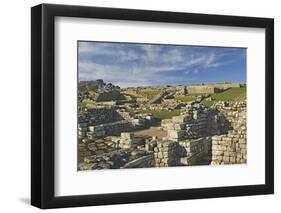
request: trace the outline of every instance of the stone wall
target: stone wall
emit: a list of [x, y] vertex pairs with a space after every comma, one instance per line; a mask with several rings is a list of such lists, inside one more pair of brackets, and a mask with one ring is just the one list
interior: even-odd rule
[[241, 138], [241, 135], [237, 134], [232, 134], [230, 133], [226, 135], [214, 136], [212, 138], [212, 165], [225, 164], [231, 164], [246, 163], [247, 159], [246, 138]]
[[133, 126], [130, 122], [129, 122], [125, 120], [120, 120], [122, 121], [118, 121], [110, 123], [102, 124], [94, 126], [89, 126], [88, 128], [87, 135], [89, 139], [91, 139], [95, 137], [101, 137], [105, 136], [118, 135], [122, 132], [125, 132], [130, 131], [135, 128]]
[[212, 86], [220, 89], [224, 89], [225, 91], [225, 89], [234, 88], [240, 88], [241, 86], [241, 84], [239, 83], [215, 83], [213, 84], [209, 84], [209, 86]]
[[220, 102], [215, 106], [223, 113], [230, 123], [232, 128], [227, 134], [214, 136], [212, 138], [212, 165], [223, 164], [230, 164], [247, 163], [247, 139], [246, 116], [246, 103], [244, 102], [226, 103], [228, 102]]
[[206, 93], [211, 94], [216, 93], [221, 91], [220, 89], [215, 87], [202, 85], [197, 85], [199, 86], [188, 86], [187, 88], [187, 92], [190, 94], [202, 94]]
[[174, 141], [157, 141], [157, 145], [154, 149], [155, 166], [158, 167], [180, 166], [205, 165], [210, 164], [211, 160], [211, 137], [200, 138], [176, 142]]
[[78, 118], [79, 119], [78, 128], [78, 134], [79, 138], [83, 138], [87, 137], [89, 139], [93, 139], [94, 137], [98, 137], [118, 135], [122, 132], [128, 132], [143, 129], [156, 123], [154, 117], [146, 115], [139, 114], [135, 115], [125, 111], [115, 109], [114, 107], [102, 106], [100, 107], [93, 108], [86, 111], [80, 111]]
[[179, 145], [184, 148], [186, 152], [186, 156], [182, 157], [181, 159], [181, 163], [188, 166], [195, 165], [199, 165], [210, 164], [211, 158], [211, 147], [212, 141], [211, 137], [204, 137], [202, 138], [194, 139], [182, 141], [179, 142]]
[[242, 86], [238, 83], [219, 83], [217, 84], [200, 85], [196, 85], [188, 86], [187, 89], [188, 93], [200, 93], [211, 93], [209, 94], [220, 92], [227, 89], [232, 88], [239, 88]]
[[200, 104], [193, 104], [188, 107], [184, 110], [180, 116], [175, 116], [171, 119], [166, 119], [161, 121], [161, 126], [165, 131], [166, 129], [168, 134], [167, 139], [174, 141], [179, 141], [187, 139], [193, 139], [213, 135], [226, 133], [230, 128], [230, 122], [226, 118], [224, 114], [219, 112], [218, 110], [212, 109], [207, 108]]
[[198, 104], [190, 105], [180, 116], [176, 116], [171, 119], [167, 119], [162, 121], [161, 125], [164, 130], [167, 130], [167, 137], [164, 139], [175, 142], [178, 142], [180, 147], [185, 147], [186, 155], [181, 158], [181, 164], [186, 165], [211, 164], [209, 163], [215, 164], [246, 163], [247, 158], [246, 143], [246, 102], [240, 102], [230, 103], [226, 102], [218, 102], [215, 109], [210, 109]]
[[179, 143], [171, 141], [158, 141], [157, 143], [157, 147], [154, 148], [154, 152], [155, 164], [156, 167], [167, 167], [176, 166], [180, 165], [180, 159], [181, 155], [180, 154], [180, 150]]
[[124, 99], [124, 96], [119, 92], [121, 91], [115, 90], [110, 90], [112, 91], [107, 91], [99, 93], [97, 93], [95, 97], [95, 101], [99, 102], [104, 101], [109, 101], [120, 100]]
[[87, 123], [90, 125], [96, 125], [118, 121], [123, 120], [122, 116], [118, 113], [114, 107], [110, 107], [102, 106], [103, 107], [98, 107], [89, 109], [86, 111], [80, 111], [78, 115], [79, 123]]
[[116, 142], [117, 142], [118, 146], [118, 148], [125, 149], [133, 148], [137, 148], [139, 146], [144, 145], [145, 141], [143, 138], [136, 137], [135, 138], [134, 133], [128, 132], [122, 132], [120, 138], [118, 138]]

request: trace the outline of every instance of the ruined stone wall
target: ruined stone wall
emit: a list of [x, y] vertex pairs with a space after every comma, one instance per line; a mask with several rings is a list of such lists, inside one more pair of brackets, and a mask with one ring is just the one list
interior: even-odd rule
[[195, 104], [189, 106], [180, 116], [176, 116], [171, 119], [167, 119], [162, 121], [161, 125], [163, 129], [167, 130], [167, 140], [178, 142], [179, 145], [180, 165], [192, 165], [209, 164], [211, 160], [211, 135], [219, 133], [223, 131], [226, 132], [225, 127], [221, 128], [225, 121], [224, 116], [217, 111], [212, 109], [209, 109], [199, 104]]
[[124, 96], [119, 92], [121, 91], [115, 90], [110, 90], [112, 91], [100, 92], [102, 93], [97, 93], [95, 97], [95, 101], [99, 102], [104, 101], [109, 101], [120, 100], [124, 99]]
[[187, 92], [190, 94], [200, 94], [207, 93], [212, 94], [220, 91], [219, 89], [214, 87], [202, 85], [197, 85], [199, 86], [188, 86], [187, 88]]
[[180, 159], [181, 155], [180, 154], [180, 150], [179, 143], [171, 141], [158, 141], [157, 143], [157, 147], [154, 148], [154, 152], [155, 166], [158, 167], [167, 167], [176, 166], [180, 165]]
[[211, 86], [221, 89], [235, 88], [239, 88], [241, 87], [240, 83], [218, 83], [216, 84], [212, 84], [208, 85]]
[[153, 123], [151, 116], [146, 116], [142, 117], [139, 115], [136, 117], [127, 112], [122, 111], [118, 110], [113, 107], [108, 107], [104, 106], [102, 107], [98, 107], [84, 111], [80, 112], [79, 116], [78, 133], [79, 138], [83, 138], [87, 137], [88, 139], [92, 139], [95, 137], [99, 137], [115, 135], [120, 135], [121, 132], [126, 132], [145, 128]]
[[200, 104], [190, 105], [180, 116], [175, 116], [171, 119], [166, 119], [161, 121], [161, 126], [165, 131], [166, 129], [168, 134], [167, 139], [174, 141], [179, 141], [187, 139], [192, 139], [204, 137], [212, 135], [227, 133], [230, 128], [230, 124], [227, 120], [223, 113], [221, 113], [215, 109], [211, 109], [207, 108]]
[[158, 167], [182, 166], [201, 165], [205, 165], [210, 164], [211, 158], [211, 137], [200, 138], [176, 142], [172, 141], [157, 141], [157, 147], [154, 148], [154, 152], [155, 166]]
[[211, 141], [212, 143], [211, 137], [203, 137], [201, 138], [188, 140], [182, 141], [179, 142], [179, 145], [184, 148], [186, 152], [186, 156], [182, 157], [181, 160], [181, 164], [189, 166], [194, 165], [198, 165], [209, 164], [211, 160]]
[[94, 126], [89, 126], [88, 129], [87, 135], [89, 139], [91, 139], [95, 137], [95, 136], [98, 137], [114, 135], [118, 135], [122, 132], [125, 132], [130, 131], [134, 128], [131, 123], [125, 120], [123, 120], [121, 121], [114, 122], [110, 123], [102, 124]]
[[176, 116], [171, 119], [162, 120], [161, 127], [165, 130], [167, 130], [167, 137], [164, 139], [180, 143], [179, 146], [184, 148], [186, 153], [181, 159], [181, 164], [188, 165], [209, 164], [212, 160], [212, 164], [241, 163], [245, 163], [247, 155], [246, 154], [246, 106], [245, 102], [238, 102], [232, 103], [222, 102], [218, 102], [215, 109], [209, 109], [199, 104], [195, 104], [188, 107], [180, 116]]
[[107, 123], [123, 120], [122, 116], [118, 113], [114, 107], [108, 107], [104, 106], [102, 107], [98, 107], [89, 109], [86, 111], [80, 112], [78, 116], [79, 122], [80, 123], [87, 123], [90, 125], [97, 125]]
[[246, 102], [238, 102], [232, 103], [220, 102], [216, 106], [226, 117], [230, 123], [232, 128], [227, 134], [214, 136], [212, 138], [212, 165], [223, 164], [228, 164], [247, 163], [247, 139], [246, 116]]
[[246, 163], [247, 161], [247, 151], [246, 138], [241, 138], [241, 135], [237, 134], [229, 135], [212, 136], [212, 165], [223, 164], [231, 164]]
[[225, 90], [231, 88], [239, 88], [242, 86], [238, 83], [221, 83], [216, 84], [200, 85], [195, 85], [189, 86], [187, 87], [188, 93], [212, 93], [210, 94], [215, 93]]

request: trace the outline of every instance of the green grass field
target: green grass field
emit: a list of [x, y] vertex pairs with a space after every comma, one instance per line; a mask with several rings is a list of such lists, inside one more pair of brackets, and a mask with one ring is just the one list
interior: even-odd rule
[[242, 101], [246, 99], [246, 87], [243, 87], [239, 88], [235, 88], [229, 89], [225, 91], [220, 93], [213, 94], [209, 97], [212, 97], [213, 100], [211, 101], [203, 100], [201, 103], [208, 107], [210, 107], [217, 101]]
[[233, 88], [225, 91], [221, 93], [217, 93], [210, 96], [216, 100], [225, 101], [241, 101], [246, 99], [246, 87], [242, 87], [240, 88]]
[[177, 116], [180, 115], [180, 110], [175, 110], [171, 111], [167, 110], [140, 110], [136, 112], [143, 113], [151, 113], [153, 116], [162, 120], [163, 119], [169, 119], [173, 117], [173, 116]]

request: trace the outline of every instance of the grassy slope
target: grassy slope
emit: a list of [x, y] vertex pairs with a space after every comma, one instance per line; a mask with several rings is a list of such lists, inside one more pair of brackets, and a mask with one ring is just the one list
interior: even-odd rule
[[203, 104], [209, 107], [213, 105], [214, 102], [219, 101], [242, 101], [246, 99], [246, 87], [243, 87], [239, 88], [233, 88], [225, 91], [221, 93], [212, 94], [211, 97], [215, 100], [210, 101], [204, 100], [202, 102]]
[[244, 87], [240, 87], [242, 88], [233, 88], [225, 91], [221, 93], [213, 94], [212, 97], [213, 98], [216, 100], [227, 101], [240, 101], [245, 99], [246, 97], [246, 88]]

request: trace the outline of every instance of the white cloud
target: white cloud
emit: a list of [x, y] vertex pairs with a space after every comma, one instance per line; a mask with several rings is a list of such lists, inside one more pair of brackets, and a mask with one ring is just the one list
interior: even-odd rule
[[[170, 82], [185, 81], [185, 79], [181, 79], [171, 74], [167, 75], [166, 73], [178, 72], [182, 70], [184, 75], [188, 77], [192, 73], [198, 74], [202, 71], [209, 70], [226, 64], [220, 60], [232, 51], [221, 52], [209, 51], [211, 50], [202, 48], [190, 47], [181, 48], [174, 46], [146, 45], [138, 44], [138, 45], [119, 43], [83, 42], [79, 42], [79, 54], [80, 58], [79, 65], [79, 80], [93, 80], [101, 78], [108, 82], [119, 84], [120, 86], [131, 85], [138, 86], [136, 85], [165, 84]], [[102, 60], [100, 62], [97, 57]]]

